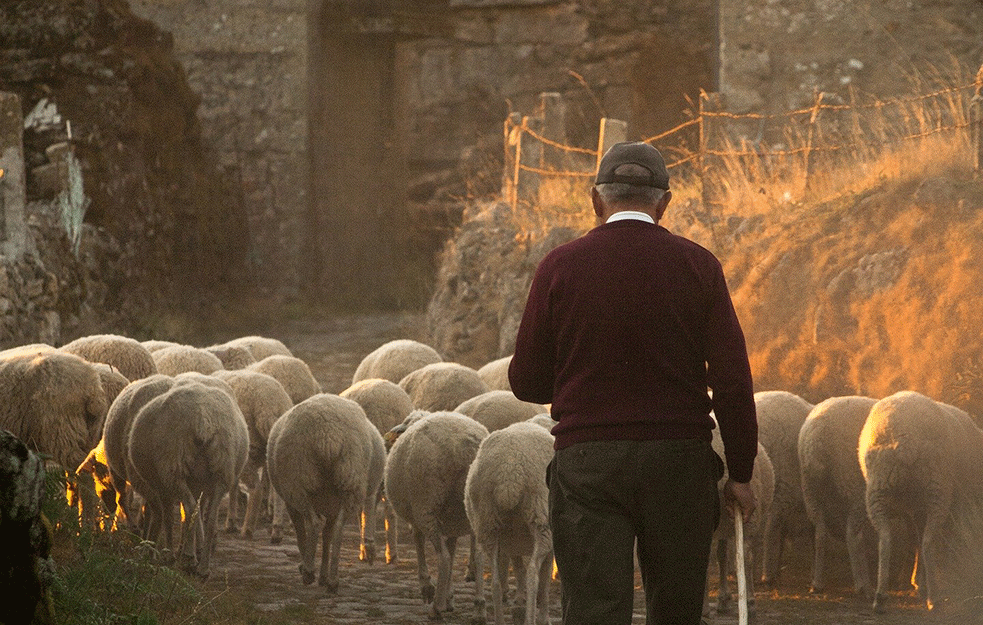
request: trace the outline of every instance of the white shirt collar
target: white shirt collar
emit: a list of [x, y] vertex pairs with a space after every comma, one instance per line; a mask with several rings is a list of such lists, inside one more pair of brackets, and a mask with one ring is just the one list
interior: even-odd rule
[[607, 219], [605, 223], [610, 223], [616, 221], [631, 219], [645, 221], [652, 224], [655, 224], [655, 220], [649, 215], [641, 211], [627, 210], [620, 211], [613, 214]]

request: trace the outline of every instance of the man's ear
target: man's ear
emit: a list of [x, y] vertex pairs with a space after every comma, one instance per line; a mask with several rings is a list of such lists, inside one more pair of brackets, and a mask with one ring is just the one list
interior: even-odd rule
[[656, 207], [656, 221], [658, 222], [663, 216], [672, 197], [671, 192], [667, 190], [663, 195]]
[[595, 214], [599, 219], [603, 218], [604, 210], [604, 205], [599, 193], [596, 187], [592, 187], [591, 192], [591, 198], [592, 202], [593, 210]]

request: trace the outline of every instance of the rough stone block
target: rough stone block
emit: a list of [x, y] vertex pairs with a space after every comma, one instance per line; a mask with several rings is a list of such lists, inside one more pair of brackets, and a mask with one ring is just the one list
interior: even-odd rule
[[20, 99], [15, 93], [0, 92], [0, 169], [3, 173], [0, 177], [0, 250], [6, 258], [17, 259], [23, 253], [26, 245], [27, 231], [25, 222], [26, 184], [23, 143], [23, 120]]

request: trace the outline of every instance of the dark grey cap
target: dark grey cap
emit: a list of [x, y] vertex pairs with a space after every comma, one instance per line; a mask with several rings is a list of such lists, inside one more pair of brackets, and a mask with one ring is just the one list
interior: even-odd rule
[[[600, 162], [594, 185], [610, 183], [622, 183], [668, 189], [670, 176], [661, 153], [653, 146], [644, 142], [622, 142], [614, 145], [605, 153]], [[649, 175], [620, 175], [614, 173], [617, 168], [626, 164], [635, 164], [648, 170]]]

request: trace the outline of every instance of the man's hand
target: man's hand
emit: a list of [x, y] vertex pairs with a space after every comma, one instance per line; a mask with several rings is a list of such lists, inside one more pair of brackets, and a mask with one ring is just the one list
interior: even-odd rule
[[728, 478], [724, 486], [724, 499], [726, 508], [731, 518], [734, 518], [736, 509], [740, 509], [742, 513], [742, 518], [745, 522], [749, 521], [751, 515], [757, 507], [757, 502], [750, 483], [740, 483]]

